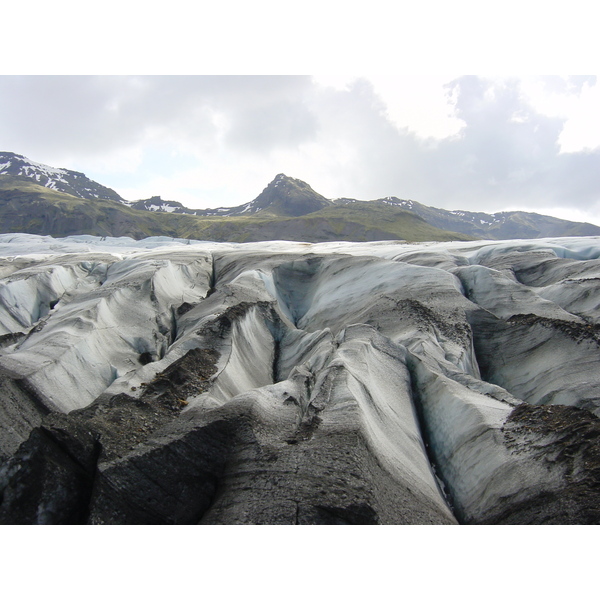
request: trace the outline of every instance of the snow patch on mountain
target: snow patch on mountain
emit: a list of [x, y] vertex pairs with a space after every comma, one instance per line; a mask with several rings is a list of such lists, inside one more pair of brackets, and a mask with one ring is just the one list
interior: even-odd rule
[[4, 174], [19, 177], [25, 177], [49, 189], [88, 199], [105, 198], [121, 202], [122, 200], [117, 193], [89, 179], [82, 173], [61, 168], [52, 167], [29, 159], [24, 156], [8, 152], [0, 152], [0, 168], [0, 175]]

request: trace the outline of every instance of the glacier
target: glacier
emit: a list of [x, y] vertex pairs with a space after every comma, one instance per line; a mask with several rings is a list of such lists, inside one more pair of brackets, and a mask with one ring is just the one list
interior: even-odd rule
[[62, 239], [18, 233], [0, 235], [0, 523], [50, 524], [523, 524], [600, 522], [600, 368], [600, 237], [434, 243], [370, 242], [305, 243], [280, 241], [232, 244], [165, 238], [130, 239], [75, 236]]

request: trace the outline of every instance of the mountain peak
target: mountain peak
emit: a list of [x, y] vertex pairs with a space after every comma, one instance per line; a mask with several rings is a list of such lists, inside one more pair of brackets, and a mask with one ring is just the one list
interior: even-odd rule
[[299, 179], [288, 176], [283, 173], [279, 173], [268, 185], [267, 187], [273, 186], [274, 187], [281, 185], [296, 186], [306, 189], [312, 189], [309, 184]]
[[332, 204], [332, 202], [316, 192], [304, 181], [287, 176], [283, 173], [279, 173], [268, 185], [259, 196], [248, 205], [247, 212], [252, 213], [264, 211], [281, 216], [300, 216], [320, 210]]
[[62, 168], [57, 168], [33, 161], [22, 155], [11, 152], [0, 152], [0, 175], [9, 175], [15, 177], [30, 179], [35, 183], [43, 187], [85, 199], [105, 199], [123, 202], [123, 200], [115, 191], [89, 179], [83, 173]]

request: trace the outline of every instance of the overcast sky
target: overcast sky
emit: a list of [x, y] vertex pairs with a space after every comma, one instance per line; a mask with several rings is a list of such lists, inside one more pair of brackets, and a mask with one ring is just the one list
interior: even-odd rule
[[[327, 198], [346, 197], [368, 200], [391, 195], [442, 208], [493, 211], [523, 209], [600, 224], [600, 81], [594, 76], [504, 76], [464, 75], [460, 60], [443, 61], [445, 55], [455, 58], [461, 31], [444, 26], [460, 5], [432, 20], [429, 12], [402, 14], [425, 23], [441, 46], [423, 46], [423, 34], [411, 37], [412, 28], [383, 15], [371, 35], [351, 36], [346, 29], [335, 37], [322, 26], [327, 20], [310, 20], [300, 11], [293, 17], [298, 30], [311, 31], [311, 45], [304, 34], [302, 52], [326, 34], [330, 46], [306, 64], [291, 61], [291, 71], [336, 73], [332, 75], [233, 76], [21, 75], [42, 72], [46, 53], [68, 41], [68, 58], [76, 57], [88, 32], [70, 28], [73, 37], [50, 34], [49, 43], [29, 61], [21, 71], [0, 77], [0, 150], [13, 151], [41, 163], [80, 171], [131, 200], [158, 195], [194, 208], [238, 205], [253, 199], [280, 172], [304, 180]], [[499, 26], [487, 31], [466, 26], [478, 46], [469, 38], [468, 56], [480, 54], [488, 36], [503, 55], [512, 47], [519, 53], [517, 64], [528, 56], [524, 48], [546, 54], [557, 47], [556, 25], [565, 28], [565, 15], [557, 12], [552, 27], [543, 28], [543, 17], [535, 13], [536, 42], [526, 21], [513, 19], [510, 0], [493, 18]], [[208, 39], [212, 28], [207, 26], [194, 38], [184, 35], [199, 24], [177, 21], [177, 33], [165, 38], [172, 12], [155, 16], [163, 30], [150, 36], [152, 22], [132, 43], [121, 29], [116, 37], [103, 30], [102, 53], [108, 48], [122, 49], [123, 38], [148, 54], [161, 71], [161, 57], [181, 39]], [[249, 30], [242, 50], [237, 49], [236, 59], [257, 49], [256, 40], [269, 39], [269, 57], [279, 56], [285, 42], [292, 41], [295, 30], [283, 28], [280, 13], [276, 23]], [[228, 36], [208, 40], [221, 56], [235, 35], [241, 38], [247, 14], [228, 25]], [[130, 53], [120, 53], [107, 72], [135, 72]], [[585, 32], [591, 20], [577, 17], [576, 39], [593, 39]], [[181, 72], [192, 72], [189, 59], [205, 54], [184, 52]], [[46, 33], [50, 10], [39, 18], [38, 38]], [[414, 68], [412, 56], [430, 56], [423, 70]], [[354, 21], [341, 24], [357, 29], [367, 17], [357, 13]], [[99, 63], [87, 62], [75, 73], [97, 70]], [[106, 15], [98, 13], [95, 18], [106, 29]], [[254, 69], [250, 72], [283, 72], [276, 68]], [[412, 62], [397, 63], [409, 51]], [[337, 20], [349, 18], [347, 13], [334, 13]], [[524, 31], [507, 32], [508, 23]], [[352, 59], [341, 63], [340, 50]], [[471, 16], [489, 19], [489, 15], [470, 12]], [[443, 68], [431, 71], [432, 60]], [[35, 31], [35, 21], [28, 22], [29, 31]], [[552, 54], [557, 67], [565, 66]], [[230, 73], [232, 62], [221, 71]], [[137, 72], [153, 72], [145, 66]]]

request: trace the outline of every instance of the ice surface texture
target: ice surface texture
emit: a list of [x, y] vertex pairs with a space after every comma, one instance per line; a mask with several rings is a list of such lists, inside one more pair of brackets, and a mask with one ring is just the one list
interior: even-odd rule
[[565, 238], [530, 241], [406, 244], [389, 242], [307, 244], [288, 242], [231, 244], [152, 238], [140, 241], [83, 236], [61, 239], [20, 234], [0, 235], [0, 501], [2, 523], [310, 524], [585, 523], [599, 523], [600, 351], [600, 238]]

